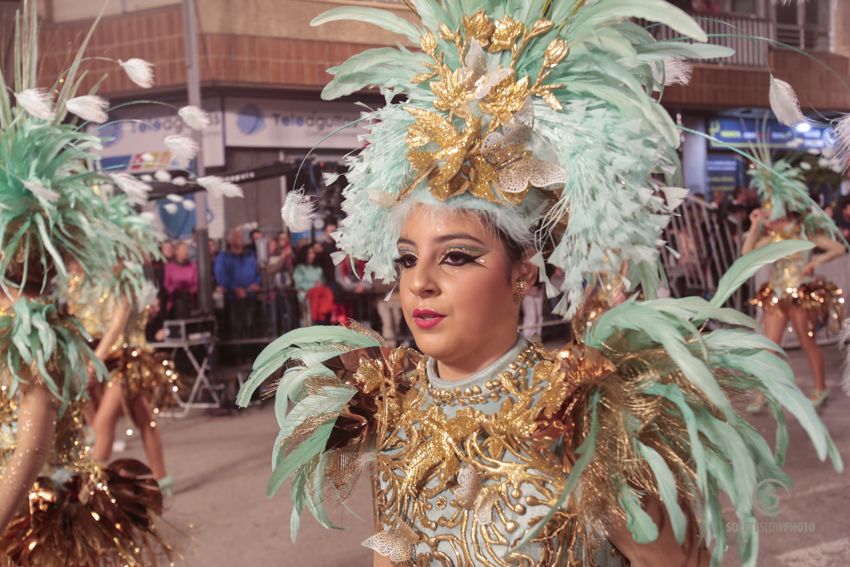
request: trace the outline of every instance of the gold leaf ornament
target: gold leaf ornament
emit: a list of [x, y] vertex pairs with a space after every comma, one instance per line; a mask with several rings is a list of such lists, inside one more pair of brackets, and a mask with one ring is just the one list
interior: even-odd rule
[[520, 110], [530, 94], [529, 83], [529, 78], [525, 77], [517, 81], [513, 77], [509, 76], [490, 90], [489, 94], [478, 104], [483, 113], [492, 115], [497, 125], [503, 125], [510, 121], [514, 114]]
[[552, 30], [555, 24], [550, 20], [539, 20], [534, 23], [530, 32], [530, 36], [535, 37], [545, 34]]
[[434, 106], [437, 110], [446, 111], [450, 111], [459, 116], [466, 116], [468, 113], [467, 105], [472, 95], [469, 75], [466, 69], [462, 68], [452, 71], [446, 70], [440, 73], [440, 79], [431, 83], [431, 89], [436, 98]]
[[476, 40], [482, 47], [487, 47], [495, 30], [495, 25], [483, 11], [479, 11], [471, 16], [463, 16], [463, 25], [466, 35], [467, 41]]
[[556, 67], [565, 59], [569, 52], [569, 47], [566, 41], [561, 38], [556, 38], [548, 45], [544, 53], [543, 69], [552, 69]]
[[437, 44], [435, 36], [431, 32], [427, 32], [420, 37], [420, 46], [423, 51], [429, 55], [433, 57], [436, 55], [437, 48]]
[[502, 51], [512, 50], [517, 40], [524, 32], [526, 28], [522, 22], [515, 20], [508, 16], [504, 16], [495, 22], [495, 27], [488, 50], [492, 53], [496, 53]]

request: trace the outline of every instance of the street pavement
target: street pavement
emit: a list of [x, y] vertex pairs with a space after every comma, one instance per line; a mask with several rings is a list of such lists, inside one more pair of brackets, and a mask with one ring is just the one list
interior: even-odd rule
[[[175, 480], [175, 494], [165, 514], [164, 534], [178, 547], [174, 564], [201, 567], [258, 566], [355, 567], [372, 565], [370, 553], [359, 544], [372, 533], [372, 512], [369, 486], [364, 477], [353, 492], [346, 508], [329, 504], [334, 520], [345, 529], [328, 531], [320, 527], [305, 510], [296, 545], [290, 539], [288, 484], [270, 501], [266, 496], [266, 482], [270, 472], [270, 453], [278, 429], [270, 403], [229, 416], [215, 417], [199, 414], [182, 419], [161, 419], [169, 471]], [[837, 475], [828, 465], [820, 462], [800, 425], [791, 421], [787, 469], [795, 484], [789, 494], [779, 488], [779, 515], [760, 518], [760, 557], [758, 565], [784, 567], [840, 567], [850, 566], [850, 474]], [[831, 397], [822, 415], [842, 455], [850, 462], [850, 399], [839, 390], [840, 354], [834, 346], [825, 348]], [[801, 387], [806, 393], [812, 388], [802, 351], [796, 350], [789, 353]], [[769, 440], [773, 438], [772, 419], [757, 415], [751, 421]], [[137, 439], [131, 439], [127, 451], [114, 456], [145, 458]], [[732, 537], [726, 565], [738, 565]], [[734, 516], [729, 517], [731, 531], [735, 529]]]

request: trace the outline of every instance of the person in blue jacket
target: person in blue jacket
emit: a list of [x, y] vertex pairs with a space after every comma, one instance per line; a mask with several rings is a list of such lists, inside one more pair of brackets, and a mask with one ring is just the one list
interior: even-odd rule
[[225, 295], [227, 312], [230, 325], [230, 335], [232, 339], [246, 338], [253, 327], [254, 315], [256, 308], [256, 295], [261, 289], [261, 279], [256, 254], [253, 249], [245, 245], [243, 233], [239, 228], [229, 231], [227, 250], [219, 254], [215, 259], [214, 273], [217, 284], [217, 292]]

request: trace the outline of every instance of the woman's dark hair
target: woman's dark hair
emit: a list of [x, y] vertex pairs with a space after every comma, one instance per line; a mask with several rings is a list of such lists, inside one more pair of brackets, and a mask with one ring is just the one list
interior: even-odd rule
[[497, 234], [504, 246], [511, 264], [514, 265], [518, 263], [524, 259], [525, 253], [525, 248], [509, 237], [501, 230], [497, 229]]

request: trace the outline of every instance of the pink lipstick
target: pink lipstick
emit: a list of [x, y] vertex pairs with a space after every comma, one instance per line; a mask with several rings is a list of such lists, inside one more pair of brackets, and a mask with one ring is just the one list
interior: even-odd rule
[[412, 315], [414, 322], [420, 329], [427, 330], [436, 327], [445, 317], [445, 316], [429, 309], [414, 309]]

